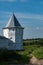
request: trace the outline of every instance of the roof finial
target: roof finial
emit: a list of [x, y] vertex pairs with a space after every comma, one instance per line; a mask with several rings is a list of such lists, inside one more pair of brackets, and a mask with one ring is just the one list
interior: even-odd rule
[[12, 14], [14, 15], [14, 10]]

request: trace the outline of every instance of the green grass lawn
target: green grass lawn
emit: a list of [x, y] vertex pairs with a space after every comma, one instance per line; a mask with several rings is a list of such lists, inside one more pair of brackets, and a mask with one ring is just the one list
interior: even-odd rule
[[[31, 54], [33, 54], [36, 58], [41, 59], [43, 59], [43, 40], [38, 39], [40, 40], [27, 40], [29, 41], [25, 40], [24, 43], [23, 50], [19, 51], [9, 51], [6, 49], [0, 49], [0, 65], [7, 65], [11, 63], [12, 64], [17, 63], [15, 64], [22, 63], [29, 63], [30, 57], [31, 59]], [[40, 41], [40, 43], [38, 42]], [[42, 42], [42, 46], [41, 44]]]
[[43, 59], [43, 47], [41, 47], [37, 49], [32, 52], [32, 53], [35, 57], [39, 59]]

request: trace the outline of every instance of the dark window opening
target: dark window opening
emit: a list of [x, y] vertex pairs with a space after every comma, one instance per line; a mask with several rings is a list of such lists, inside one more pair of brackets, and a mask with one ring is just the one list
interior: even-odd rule
[[13, 37], [9, 38], [12, 39], [12, 38]]

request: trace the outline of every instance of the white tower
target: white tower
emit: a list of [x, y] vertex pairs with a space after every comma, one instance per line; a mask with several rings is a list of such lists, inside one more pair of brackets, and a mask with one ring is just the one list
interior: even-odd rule
[[13, 14], [10, 19], [8, 23], [5, 28], [3, 28], [4, 35], [7, 39], [8, 38], [13, 41], [14, 45], [11, 47], [16, 50], [20, 50], [23, 49], [23, 29], [25, 28], [21, 27], [21, 26], [17, 19], [16, 18], [14, 14]]

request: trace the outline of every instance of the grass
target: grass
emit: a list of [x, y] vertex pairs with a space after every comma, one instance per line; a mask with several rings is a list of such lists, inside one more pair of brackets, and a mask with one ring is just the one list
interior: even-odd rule
[[32, 53], [36, 58], [41, 59], [43, 58], [43, 39], [39, 40], [41, 39], [36, 40], [38, 39], [35, 40], [33, 39], [30, 40], [24, 40], [24, 43], [23, 50], [19, 51], [10, 51], [6, 49], [0, 49], [0, 57], [1, 61], [0, 59], [0, 65], [5, 65], [17, 63], [16, 64], [20, 63], [18, 64], [25, 63], [29, 63], [31, 56]]
[[31, 54], [33, 54], [36, 58], [40, 59], [43, 58], [43, 46], [33, 45], [29, 46], [24, 46], [24, 51], [19, 51], [18, 53], [21, 55], [25, 55], [30, 57], [31, 59]]
[[32, 52], [35, 57], [39, 59], [43, 59], [43, 47], [41, 47], [37, 49]]
[[[29, 54], [33, 54], [37, 59], [43, 59], [43, 39], [39, 39], [41, 38], [37, 39], [24, 40], [24, 45], [26, 50], [27, 49], [29, 53]], [[27, 47], [26, 48], [26, 46], [27, 46]]]

